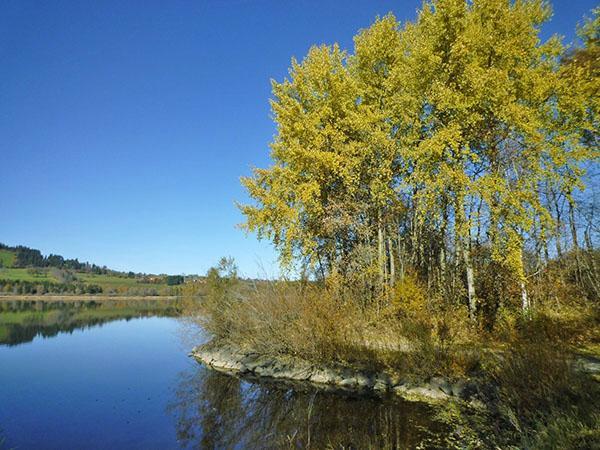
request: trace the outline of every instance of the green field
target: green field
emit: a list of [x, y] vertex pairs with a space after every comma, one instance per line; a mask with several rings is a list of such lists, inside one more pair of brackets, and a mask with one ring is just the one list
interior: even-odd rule
[[16, 257], [15, 256], [14, 252], [4, 249], [0, 249], [0, 267], [12, 267]]
[[59, 281], [48, 272], [43, 271], [40, 269], [41, 273], [31, 273], [29, 269], [23, 268], [10, 268], [4, 267], [0, 269], [0, 279], [11, 280], [15, 281], [18, 280], [36, 282], [42, 282], [46, 281], [53, 282], [57, 282]]
[[156, 283], [143, 283], [134, 278], [120, 277], [112, 275], [103, 275], [87, 273], [76, 273], [77, 280], [89, 284], [96, 284], [101, 286], [104, 288], [130, 287], [147, 288], [157, 288], [167, 287], [166, 283], [154, 284]]
[[[138, 288], [143, 289], [159, 289], [168, 287], [166, 283], [147, 283], [141, 282], [137, 279], [112, 275], [106, 275], [77, 272], [72, 272], [75, 277], [74, 283], [86, 284], [89, 285], [93, 284], [102, 287], [103, 291], [122, 289]], [[15, 281], [44, 282], [46, 281], [56, 283], [61, 282], [52, 273], [52, 269], [36, 269], [36, 272], [26, 268], [12, 268], [2, 267], [0, 270], [0, 279]]]

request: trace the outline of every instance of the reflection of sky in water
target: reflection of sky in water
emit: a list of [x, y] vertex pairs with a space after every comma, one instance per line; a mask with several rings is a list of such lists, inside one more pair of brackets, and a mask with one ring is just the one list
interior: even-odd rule
[[146, 318], [127, 321], [115, 321], [100, 327], [64, 334], [48, 339], [37, 337], [33, 342], [13, 347], [0, 347], [0, 424], [7, 441], [4, 445], [25, 448], [93, 448], [126, 447], [164, 448], [176, 446], [173, 439], [175, 424], [165, 414], [165, 406], [171, 396], [171, 388], [177, 381], [178, 373], [195, 365], [181, 346], [176, 331], [179, 325], [175, 319], [163, 318]]
[[334, 395], [303, 392], [269, 383], [259, 384], [243, 381], [204, 369], [188, 356], [190, 340], [181, 337], [186, 328], [177, 319], [164, 317], [109, 321], [100, 327], [78, 329], [49, 338], [38, 336], [31, 341], [14, 346], [0, 346], [0, 448], [4, 435], [6, 448], [173, 448], [185, 447], [204, 448], [276, 448], [291, 443], [319, 448], [328, 442], [361, 446], [374, 436], [383, 433], [396, 436], [394, 442], [413, 445], [418, 435], [415, 424], [427, 422], [427, 409], [421, 406], [392, 404], [373, 399], [350, 399]]

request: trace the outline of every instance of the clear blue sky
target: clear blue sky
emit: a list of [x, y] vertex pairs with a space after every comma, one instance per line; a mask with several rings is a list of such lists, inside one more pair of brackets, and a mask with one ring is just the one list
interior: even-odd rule
[[[280, 80], [286, 75], [291, 56], [301, 58], [312, 44], [337, 42], [350, 49], [353, 33], [369, 25], [376, 15], [393, 11], [400, 20], [413, 20], [421, 0], [371, 1], [236, 0], [158, 1], [48, 1], [2, 0], [0, 10], [0, 242], [25, 245], [119, 269], [160, 273], [202, 273], [222, 255], [233, 255], [246, 276], [276, 273], [276, 256], [271, 247], [235, 228], [243, 219], [233, 202], [247, 200], [238, 180], [253, 167], [269, 165], [268, 146], [275, 129], [269, 115], [270, 78]], [[544, 30], [545, 37], [556, 31], [571, 40], [576, 23], [597, 4], [595, 0], [554, 0], [555, 17]]]

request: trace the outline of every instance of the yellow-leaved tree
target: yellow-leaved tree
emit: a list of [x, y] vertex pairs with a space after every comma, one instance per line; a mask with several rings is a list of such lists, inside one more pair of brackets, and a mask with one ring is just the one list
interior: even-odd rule
[[334, 274], [350, 279], [357, 270], [378, 274], [362, 286], [362, 300], [376, 298], [386, 302], [390, 288], [408, 265], [427, 281], [427, 285], [447, 299], [464, 301], [474, 320], [482, 297], [478, 274], [497, 266], [511, 275], [523, 310], [531, 308], [527, 286], [526, 243], [535, 238], [537, 247], [543, 247], [557, 229], [557, 217], [552, 212], [551, 193], [560, 193], [574, 203], [574, 192], [581, 189], [584, 164], [597, 159], [598, 103], [598, 18], [589, 21], [580, 29], [584, 47], [570, 54], [557, 36], [542, 42], [539, 29], [552, 13], [544, 0], [426, 0], [415, 22], [400, 25], [392, 14], [377, 19], [369, 28], [360, 31], [354, 39], [354, 53], [350, 55], [336, 45], [313, 47], [302, 62], [293, 61], [288, 80], [273, 83], [272, 111], [278, 129], [271, 147], [273, 167], [255, 170], [253, 176], [241, 180], [256, 203], [240, 206], [247, 219], [245, 228], [273, 241], [286, 265], [298, 257], [325, 278]]

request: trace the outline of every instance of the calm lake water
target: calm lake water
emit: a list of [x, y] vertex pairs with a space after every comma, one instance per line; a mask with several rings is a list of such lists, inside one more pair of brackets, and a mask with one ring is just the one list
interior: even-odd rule
[[89, 303], [71, 302], [8, 302], [0, 300], [0, 448], [35, 449], [196, 448], [413, 448], [430, 433], [440, 428], [431, 419], [432, 411], [425, 405], [328, 393], [310, 388], [241, 380], [205, 369], [187, 355], [198, 335], [191, 338], [189, 327], [176, 317], [176, 309], [172, 303], [132, 302]]

